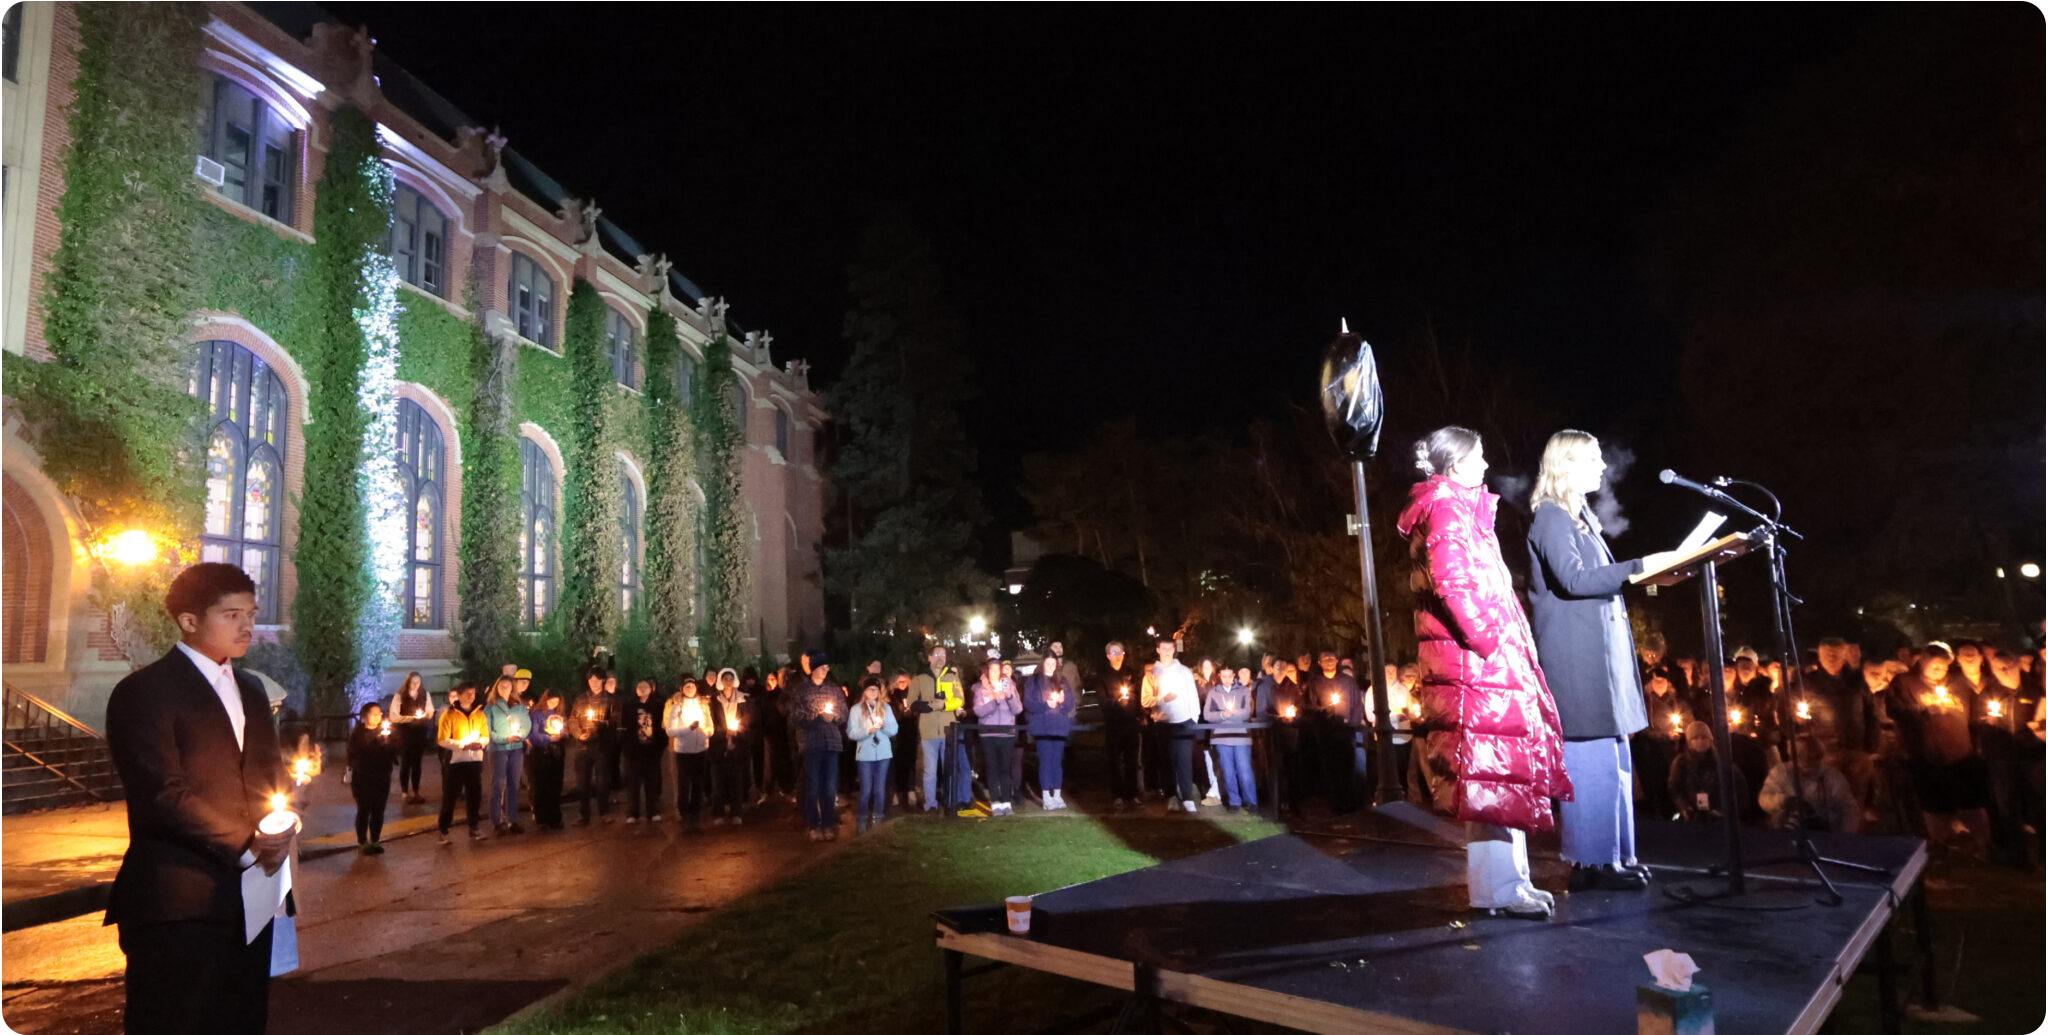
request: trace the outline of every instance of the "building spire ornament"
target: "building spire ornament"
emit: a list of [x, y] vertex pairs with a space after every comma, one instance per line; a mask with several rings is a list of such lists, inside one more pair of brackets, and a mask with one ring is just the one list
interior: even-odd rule
[[705, 321], [709, 333], [715, 337], [726, 332], [727, 312], [729, 305], [724, 298], [705, 295], [699, 302], [697, 312], [700, 318]]
[[473, 180], [495, 191], [501, 191], [508, 185], [502, 163], [502, 153], [508, 143], [500, 128], [494, 126], [488, 130], [477, 126], [464, 126], [457, 129], [456, 145], [462, 171]]
[[638, 254], [636, 261], [636, 269], [646, 282], [648, 292], [657, 299], [657, 304], [665, 306], [672, 298], [669, 283], [669, 279], [673, 264], [664, 253]]
[[556, 214], [571, 231], [572, 243], [587, 253], [594, 253], [598, 246], [597, 222], [603, 210], [591, 199], [565, 197], [560, 200], [563, 209]]

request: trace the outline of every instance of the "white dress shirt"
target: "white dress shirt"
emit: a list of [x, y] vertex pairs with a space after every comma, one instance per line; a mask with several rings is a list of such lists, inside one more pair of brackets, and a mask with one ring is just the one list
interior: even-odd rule
[[244, 737], [246, 718], [242, 698], [230, 667], [215, 662], [181, 641], [177, 645], [193, 663], [215, 692], [227, 714], [239, 749], [244, 748]]

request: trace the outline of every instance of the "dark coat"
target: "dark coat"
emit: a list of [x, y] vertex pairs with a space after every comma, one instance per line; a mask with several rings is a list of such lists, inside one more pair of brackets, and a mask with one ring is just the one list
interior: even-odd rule
[[1567, 740], [1627, 736], [1645, 727], [1647, 719], [1635, 647], [1619, 598], [1631, 575], [1641, 571], [1641, 560], [1615, 562], [1597, 533], [1580, 527], [1560, 506], [1547, 502], [1536, 509], [1529, 534], [1531, 603], [1538, 658], [1556, 704]]
[[107, 705], [107, 744], [125, 790], [130, 841], [109, 899], [105, 923], [134, 924], [195, 920], [240, 924], [242, 917], [239, 858], [252, 845], [257, 822], [269, 811], [269, 795], [290, 788], [267, 697], [254, 675], [234, 671], [245, 715], [243, 746], [238, 750], [230, 720], [216, 692], [182, 650], [174, 647], [166, 656], [119, 681]]

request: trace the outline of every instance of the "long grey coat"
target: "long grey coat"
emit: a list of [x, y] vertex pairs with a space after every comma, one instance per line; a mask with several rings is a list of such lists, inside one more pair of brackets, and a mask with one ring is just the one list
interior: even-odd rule
[[1627, 736], [1647, 726], [1647, 711], [1631, 632], [1621, 597], [1630, 575], [1640, 572], [1641, 560], [1616, 562], [1597, 531], [1598, 525], [1590, 513], [1583, 515], [1592, 531], [1581, 529], [1561, 507], [1549, 502], [1537, 507], [1529, 534], [1531, 605], [1539, 661], [1555, 700], [1566, 740]]

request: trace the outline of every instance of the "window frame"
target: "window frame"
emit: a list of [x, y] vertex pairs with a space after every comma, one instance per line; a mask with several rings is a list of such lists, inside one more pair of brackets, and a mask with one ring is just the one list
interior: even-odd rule
[[[446, 456], [445, 436], [436, 418], [414, 400], [401, 398], [398, 407], [397, 463], [406, 498], [406, 575], [400, 601], [404, 629], [445, 629], [445, 613], [442, 589], [447, 525], [445, 484]], [[432, 538], [426, 559], [420, 558], [418, 539], [418, 509], [423, 496], [432, 504]], [[417, 588], [421, 574], [426, 574], [431, 591], [426, 622], [419, 621], [416, 610]]]
[[[281, 115], [268, 101], [241, 83], [217, 72], [211, 74], [204, 154], [221, 165], [229, 178], [211, 190], [281, 223], [292, 226], [295, 216], [299, 132], [296, 125]], [[238, 160], [230, 155], [230, 129], [241, 129], [248, 135]], [[245, 128], [234, 125], [233, 115], [247, 113], [249, 125]], [[240, 109], [232, 112], [224, 101], [240, 103]], [[233, 183], [232, 174], [241, 173], [241, 183]]]
[[[517, 333], [522, 337], [552, 351], [555, 347], [553, 338], [555, 282], [538, 260], [514, 249], [508, 268], [507, 302]], [[521, 299], [521, 273], [527, 274], [527, 299]]]
[[[557, 477], [552, 460], [538, 442], [524, 436], [520, 440], [521, 468], [520, 521], [518, 540], [520, 547], [519, 586], [521, 590], [520, 628], [530, 630], [536, 629], [551, 616], [558, 602], [555, 554], [558, 539], [554, 502]], [[537, 549], [531, 534], [539, 522], [544, 522], [547, 533], [544, 547]], [[534, 564], [535, 555], [541, 555], [545, 562], [545, 570]], [[546, 603], [541, 605], [543, 589]]]
[[642, 590], [642, 565], [641, 546], [643, 539], [642, 523], [644, 507], [638, 486], [622, 462], [618, 473], [622, 488], [621, 503], [621, 535], [622, 557], [620, 585], [622, 614], [630, 616]]
[[[210, 532], [203, 517], [200, 536], [202, 559], [216, 559], [247, 570], [247, 558], [253, 553], [261, 557], [260, 573], [252, 575], [257, 591], [257, 623], [277, 624], [280, 611], [279, 593], [289, 440], [290, 399], [276, 369], [246, 346], [227, 339], [208, 339], [197, 344], [188, 382], [188, 393], [206, 405], [209, 414], [199, 438], [199, 454], [210, 459], [214, 437], [225, 432], [235, 451], [227, 476], [227, 506], [222, 532]], [[247, 536], [248, 475], [260, 464], [267, 466], [273, 480], [267, 527], [259, 539]], [[202, 483], [212, 481], [209, 471]]]
[[625, 313], [615, 307], [607, 305], [606, 341], [608, 358], [612, 368], [615, 381], [624, 387], [637, 389], [636, 379], [637, 347], [634, 325]]
[[[447, 298], [450, 225], [454, 222], [423, 191], [402, 182], [397, 184], [393, 194], [392, 227], [387, 237], [386, 251], [393, 259], [400, 277], [407, 283], [438, 298]], [[430, 225], [429, 213], [432, 220], [438, 220], [438, 234]], [[429, 254], [438, 248], [438, 255]]]

